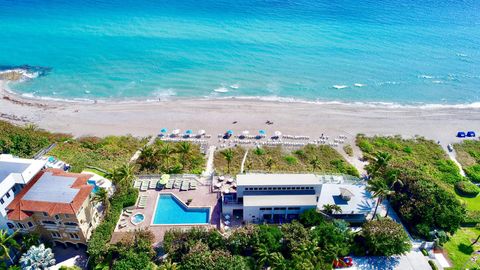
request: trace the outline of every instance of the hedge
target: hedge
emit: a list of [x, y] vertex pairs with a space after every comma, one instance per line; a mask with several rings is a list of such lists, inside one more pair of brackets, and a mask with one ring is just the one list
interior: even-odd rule
[[456, 184], [455, 183], [455, 188], [458, 194], [462, 196], [469, 197], [476, 197], [480, 192], [480, 188], [476, 185], [468, 181], [461, 181]]
[[102, 222], [93, 232], [88, 243], [88, 249], [87, 251], [90, 257], [90, 262], [94, 265], [99, 264], [102, 260], [104, 255], [107, 250], [106, 246], [109, 241], [114, 230], [117, 222], [122, 212], [123, 208], [128, 207], [135, 205], [138, 195], [138, 189], [130, 188], [120, 193], [116, 193], [110, 198], [111, 206], [109, 210], [106, 214]]
[[480, 223], [480, 211], [469, 210], [471, 211], [467, 211], [466, 215], [462, 224], [462, 226], [474, 226]]
[[480, 182], [480, 164], [477, 164], [472, 166], [466, 167], [465, 166], [464, 171], [467, 177], [473, 182]]
[[428, 262], [432, 269], [433, 270], [438, 270], [438, 268], [434, 262], [435, 261], [429, 260]]

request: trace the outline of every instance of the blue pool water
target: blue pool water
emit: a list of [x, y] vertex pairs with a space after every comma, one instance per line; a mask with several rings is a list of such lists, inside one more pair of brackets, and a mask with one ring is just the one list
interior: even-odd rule
[[476, 0], [337, 0], [159, 0], [0, 0], [0, 70], [22, 65], [40, 66], [44, 75], [30, 81], [13, 85], [12, 89], [23, 94], [57, 98], [112, 99], [204, 98], [245, 97], [259, 97], [267, 99], [322, 101], [462, 104], [480, 102], [480, 2]]
[[92, 189], [92, 193], [97, 193], [99, 189], [99, 188], [96, 184], [95, 180], [87, 180], [87, 183], [90, 185], [94, 186], [93, 191]]
[[144, 215], [140, 213], [137, 213], [139, 214], [135, 214], [132, 218], [132, 221], [135, 225], [140, 223], [144, 221]]
[[209, 208], [187, 208], [173, 196], [168, 194], [161, 194], [158, 199], [153, 224], [207, 224], [209, 220]]

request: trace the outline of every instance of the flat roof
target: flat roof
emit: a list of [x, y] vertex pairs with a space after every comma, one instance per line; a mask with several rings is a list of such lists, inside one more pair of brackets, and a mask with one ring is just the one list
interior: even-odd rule
[[68, 203], [72, 202], [74, 198], [79, 191], [79, 188], [72, 188], [72, 186], [78, 177], [76, 175], [68, 176], [59, 176], [55, 175], [51, 172], [45, 172], [30, 190], [23, 196], [23, 200], [38, 201], [50, 202], [57, 203]]
[[[357, 184], [323, 184], [322, 187], [317, 206], [319, 210], [322, 210], [323, 206], [327, 204], [334, 204], [339, 206], [342, 210], [342, 214], [357, 214], [362, 213], [366, 214], [371, 212], [374, 209], [376, 201], [372, 197], [370, 193], [366, 190], [366, 186], [362, 182]], [[347, 201], [342, 199], [340, 195], [342, 193], [342, 189], [346, 190], [351, 193], [350, 200]]]
[[310, 206], [315, 207], [317, 204], [315, 195], [259, 195], [257, 196], [254, 195], [250, 196], [243, 196], [243, 207], [254, 206], [263, 206], [267, 207], [272, 206], [270, 207], [281, 206]]
[[247, 174], [240, 174], [236, 176], [237, 186], [270, 186], [287, 185], [291, 186], [300, 185], [318, 185], [322, 184], [321, 178], [314, 174], [268, 174], [252, 173]]
[[46, 161], [31, 159], [18, 158], [8, 154], [0, 154], [0, 183], [13, 174], [21, 175], [22, 179], [25, 183], [22, 184], [28, 183], [44, 166]]

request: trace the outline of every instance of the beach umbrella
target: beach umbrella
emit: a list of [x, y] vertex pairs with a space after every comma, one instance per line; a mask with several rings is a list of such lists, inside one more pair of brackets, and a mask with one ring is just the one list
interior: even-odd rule
[[244, 135], [248, 135], [249, 133], [249, 131], [247, 130], [245, 130], [241, 133]]
[[168, 182], [170, 178], [170, 175], [168, 174], [163, 174], [160, 179], [159, 183], [163, 185], [166, 185]]
[[266, 134], [266, 131], [262, 129], [260, 131], [259, 129], [259, 134], [264, 135]]
[[233, 131], [231, 130], [227, 130], [226, 133], [232, 135], [233, 133]]
[[274, 135], [275, 133], [275, 136], [279, 136], [278, 137], [282, 135], [283, 134], [279, 131], [275, 131]]
[[190, 129], [188, 129], [188, 131], [187, 129], [185, 133], [187, 134], [191, 134], [194, 132]]
[[199, 130], [198, 133], [199, 135], [203, 135], [207, 132], [206, 131], [202, 129], [203, 130]]
[[160, 132], [163, 133], [169, 132], [168, 131], [168, 129], [166, 128], [162, 128]]
[[180, 133], [180, 130], [178, 129], [174, 129], [172, 132], [172, 134], [176, 134], [175, 135]]

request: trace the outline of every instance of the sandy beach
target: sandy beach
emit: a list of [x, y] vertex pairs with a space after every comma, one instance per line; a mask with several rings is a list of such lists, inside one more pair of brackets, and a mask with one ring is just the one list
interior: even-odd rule
[[[445, 145], [456, 140], [455, 135], [458, 130], [473, 130], [480, 132], [480, 108], [442, 107], [398, 107], [345, 104], [323, 104], [292, 102], [273, 102], [254, 100], [227, 99], [219, 100], [178, 100], [151, 102], [112, 102], [98, 103], [66, 102], [35, 99], [28, 99], [5, 90], [5, 82], [0, 87], [0, 118], [18, 124], [33, 123], [46, 130], [70, 133], [76, 136], [95, 135], [99, 136], [129, 134], [140, 136], [156, 135], [163, 126], [171, 130], [175, 128], [196, 130], [204, 129], [215, 138], [217, 134], [230, 129], [238, 133], [245, 129], [253, 133], [260, 129], [265, 129], [268, 135], [279, 129], [283, 134], [307, 135], [317, 139], [322, 133], [332, 137], [342, 134], [353, 138], [357, 133], [388, 135], [400, 134], [407, 137], [418, 135], [440, 141]], [[272, 125], [264, 124], [268, 120], [273, 121]]]

